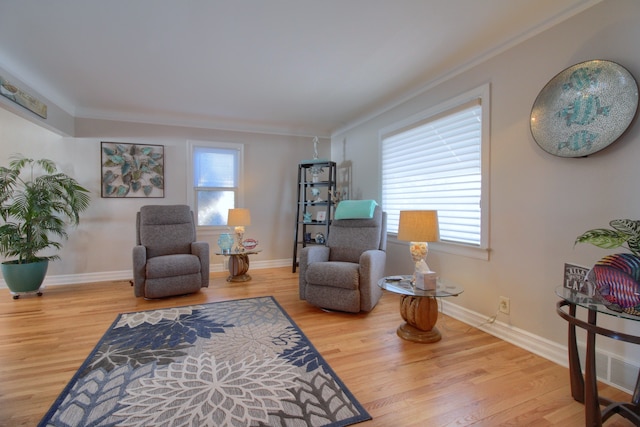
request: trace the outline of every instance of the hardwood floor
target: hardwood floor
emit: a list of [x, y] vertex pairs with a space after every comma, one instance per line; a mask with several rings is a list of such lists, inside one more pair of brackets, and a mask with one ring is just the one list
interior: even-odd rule
[[[385, 292], [378, 306], [370, 314], [327, 313], [298, 299], [297, 277], [288, 267], [249, 271], [254, 280], [244, 283], [226, 283], [224, 273], [214, 273], [209, 288], [193, 295], [150, 301], [134, 297], [130, 284], [125, 281], [48, 287], [42, 297], [26, 296], [14, 301], [6, 289], [0, 290], [0, 426], [35, 426], [119, 313], [233, 299], [272, 295], [294, 320], [374, 419], [358, 426], [526, 426], [584, 426], [583, 406], [571, 399], [567, 369], [442, 314], [437, 322], [444, 339], [434, 344], [418, 344], [405, 341], [396, 336], [395, 330], [401, 322], [398, 295]], [[601, 384], [601, 393], [615, 399], [630, 400], [630, 396]], [[616, 415], [607, 422], [606, 426], [631, 426], [628, 421]]]

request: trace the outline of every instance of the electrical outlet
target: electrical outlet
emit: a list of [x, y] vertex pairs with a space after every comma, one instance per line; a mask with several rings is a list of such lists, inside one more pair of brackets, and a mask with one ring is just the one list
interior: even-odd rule
[[499, 312], [503, 313], [504, 314], [510, 314], [510, 300], [508, 297], [500, 296], [499, 299]]

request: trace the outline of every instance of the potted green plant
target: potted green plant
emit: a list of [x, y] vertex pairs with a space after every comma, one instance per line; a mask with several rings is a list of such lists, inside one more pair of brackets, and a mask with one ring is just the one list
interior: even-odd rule
[[58, 171], [54, 162], [47, 159], [34, 160], [20, 155], [13, 155], [8, 167], [0, 167], [0, 216], [3, 222], [0, 228], [0, 255], [6, 258], [17, 257], [16, 259], [5, 261], [0, 265], [4, 279], [15, 298], [25, 292], [38, 292], [46, 274], [49, 261], [59, 259], [58, 255], [39, 256], [40, 252], [49, 249], [60, 249], [62, 245], [58, 239], [67, 239], [66, 225], [77, 225], [79, 221], [79, 213], [87, 209], [90, 202], [89, 191], [78, 184], [75, 179]]
[[612, 249], [625, 246], [636, 256], [640, 256], [640, 220], [620, 219], [616, 219], [609, 222], [612, 229], [599, 228], [586, 231], [581, 235], [576, 238], [575, 244], [580, 243], [589, 243], [604, 249]]
[[640, 220], [617, 219], [609, 222], [611, 229], [601, 228], [589, 230], [577, 237], [575, 243], [589, 243], [604, 249], [612, 249], [625, 246], [632, 253], [623, 253], [608, 255], [599, 260], [587, 274], [587, 280], [595, 286], [595, 297], [601, 300], [609, 309], [634, 315], [640, 315]]

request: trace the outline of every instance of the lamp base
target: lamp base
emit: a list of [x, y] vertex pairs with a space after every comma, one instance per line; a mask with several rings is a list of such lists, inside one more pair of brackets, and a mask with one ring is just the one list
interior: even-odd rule
[[236, 253], [244, 252], [244, 247], [242, 243], [244, 239], [244, 227], [238, 226], [235, 227], [236, 243], [236, 247], [235, 249]]

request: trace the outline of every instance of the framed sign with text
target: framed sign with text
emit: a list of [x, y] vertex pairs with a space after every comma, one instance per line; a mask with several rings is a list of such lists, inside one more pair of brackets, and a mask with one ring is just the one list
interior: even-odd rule
[[587, 275], [590, 269], [588, 268], [573, 264], [565, 263], [564, 266], [564, 278], [563, 287], [576, 291], [589, 296], [594, 296], [595, 287], [587, 280]]

